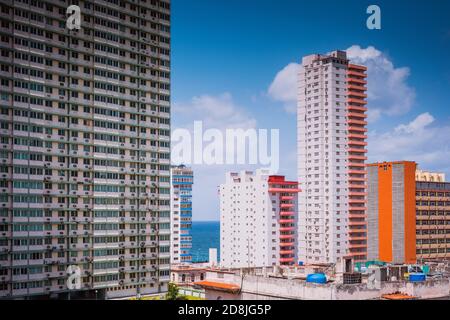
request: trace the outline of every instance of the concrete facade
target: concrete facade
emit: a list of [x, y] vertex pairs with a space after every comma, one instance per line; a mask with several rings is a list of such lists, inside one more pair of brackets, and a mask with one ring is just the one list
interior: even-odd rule
[[384, 262], [401, 263], [416, 263], [416, 239], [415, 196], [415, 174], [416, 162], [400, 161], [402, 162], [390, 162], [370, 164], [368, 166], [368, 231], [368, 260], [379, 260]]
[[192, 169], [182, 165], [180, 166], [173, 166], [171, 169], [171, 248], [171, 264], [188, 263], [192, 263], [192, 258], [191, 250], [192, 248], [192, 237], [191, 233], [192, 225], [192, 199], [193, 173]]
[[334, 263], [338, 258], [350, 255], [356, 260], [365, 260], [367, 239], [365, 215], [366, 207], [366, 173], [365, 169], [366, 151], [366, 94], [366, 67], [350, 64], [344, 51], [335, 51], [326, 55], [312, 55], [303, 57], [298, 79], [298, 102], [297, 115], [298, 179], [303, 191], [299, 196], [299, 259], [305, 263]]
[[172, 265], [171, 272], [171, 282], [175, 283], [177, 286], [186, 287], [191, 287], [194, 282], [203, 281], [205, 277], [206, 272], [209, 267], [208, 265], [202, 265], [204, 264], [199, 265], [193, 264], [195, 265]]
[[106, 298], [157, 293], [166, 290], [169, 281], [170, 245], [170, 0], [138, 1], [120, 1], [84, 0], [76, 1], [81, 11], [81, 29], [68, 30], [66, 9], [75, 1], [22, 1], [2, 0], [1, 4], [0, 107], [0, 297], [14, 298], [67, 295], [68, 266], [80, 271], [81, 289], [76, 285], [69, 293], [92, 292]]
[[217, 284], [222, 283], [240, 286], [240, 290], [234, 293], [225, 292], [209, 288], [205, 288], [205, 296], [207, 300], [317, 300], [377, 300], [382, 299], [383, 295], [399, 292], [417, 299], [426, 299], [447, 298], [450, 294], [450, 279], [446, 278], [437, 280], [429, 280], [425, 282], [418, 283], [414, 283], [406, 281], [396, 281], [382, 282], [379, 288], [369, 288], [366, 283], [347, 285], [336, 283], [319, 284], [307, 283], [303, 280], [257, 275], [225, 273], [213, 271], [208, 271], [206, 275], [206, 279]]
[[418, 181], [416, 184], [416, 235], [417, 259], [420, 261], [425, 260], [446, 260], [450, 259], [450, 182], [444, 182]]
[[270, 266], [280, 264], [294, 264], [297, 260], [297, 205], [298, 183], [285, 181], [284, 177], [270, 176], [269, 171], [260, 169], [255, 172], [243, 171], [239, 173], [227, 173], [226, 182], [219, 187], [220, 203], [220, 244], [221, 248], [220, 255], [221, 259], [220, 266], [225, 267]]

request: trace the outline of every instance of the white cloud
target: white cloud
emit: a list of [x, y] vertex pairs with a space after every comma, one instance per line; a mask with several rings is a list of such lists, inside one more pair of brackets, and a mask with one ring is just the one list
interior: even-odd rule
[[405, 160], [416, 161], [422, 169], [426, 169], [443, 171], [448, 173], [450, 169], [448, 162], [450, 158], [450, 122], [444, 126], [435, 125], [435, 119], [430, 113], [423, 113], [407, 124], [401, 124], [392, 130], [382, 133], [371, 132], [368, 139], [369, 161], [374, 162], [401, 160]]
[[401, 115], [407, 113], [411, 108], [415, 101], [415, 90], [408, 85], [407, 81], [410, 74], [410, 69], [406, 67], [395, 67], [393, 63], [386, 54], [371, 46], [364, 49], [357, 45], [354, 45], [346, 50], [348, 57], [353, 63], [362, 64], [368, 67], [368, 106], [372, 113], [378, 115], [377, 119], [383, 114], [391, 116], [394, 115]]
[[395, 130], [396, 132], [405, 133], [413, 133], [418, 132], [424, 130], [427, 126], [431, 124], [435, 121], [434, 117], [427, 112], [420, 115], [414, 120], [413, 121], [406, 125], [399, 125]]
[[194, 96], [189, 103], [174, 103], [174, 111], [181, 116], [184, 122], [188, 121], [192, 124], [195, 121], [203, 121], [204, 127], [223, 129], [228, 128], [240, 128], [244, 129], [256, 127], [256, 121], [246, 110], [235, 103], [231, 94], [229, 93], [224, 93], [216, 96], [208, 95]]
[[290, 113], [296, 113], [297, 97], [297, 81], [298, 73], [300, 65], [296, 63], [290, 63], [280, 71], [277, 74], [271, 84], [268, 90], [268, 93], [271, 98], [277, 101], [283, 102], [285, 110]]
[[[352, 62], [362, 64], [368, 66], [368, 93], [369, 121], [374, 122], [384, 115], [392, 116], [405, 114], [410, 110], [415, 101], [415, 91], [407, 82], [410, 72], [409, 68], [405, 67], [396, 67], [386, 54], [372, 46], [366, 48], [362, 48], [356, 44], [347, 49], [347, 53]], [[290, 63], [277, 73], [268, 90], [268, 94], [272, 99], [282, 102], [286, 111], [292, 113], [296, 113], [297, 93], [297, 75], [300, 65], [296, 63]]]

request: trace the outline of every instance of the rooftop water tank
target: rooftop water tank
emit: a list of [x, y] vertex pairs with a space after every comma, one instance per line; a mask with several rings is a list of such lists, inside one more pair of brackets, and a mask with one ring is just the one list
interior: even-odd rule
[[428, 274], [430, 271], [430, 267], [427, 265], [426, 265], [422, 267], [423, 273]]
[[316, 274], [311, 274], [307, 275], [306, 282], [311, 283], [325, 284], [327, 281], [326, 275], [322, 273], [314, 273]]
[[423, 273], [413, 273], [409, 274], [409, 281], [412, 282], [422, 282], [426, 280], [426, 275]]

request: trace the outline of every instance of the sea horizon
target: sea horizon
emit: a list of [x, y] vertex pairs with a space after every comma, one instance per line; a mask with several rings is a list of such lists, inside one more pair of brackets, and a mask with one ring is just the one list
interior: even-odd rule
[[192, 247], [191, 251], [193, 263], [207, 262], [209, 259], [209, 248], [217, 248], [218, 261], [220, 261], [220, 221], [214, 220], [206, 220], [200, 221], [195, 219], [192, 223], [191, 236], [192, 234]]

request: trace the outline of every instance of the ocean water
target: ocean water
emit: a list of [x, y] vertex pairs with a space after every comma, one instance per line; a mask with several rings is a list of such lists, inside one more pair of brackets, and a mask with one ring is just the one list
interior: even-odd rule
[[209, 248], [216, 248], [218, 253], [218, 261], [220, 261], [220, 221], [209, 222], [193, 221], [192, 226], [191, 235], [192, 233], [192, 247], [191, 251], [192, 255], [192, 260], [194, 263], [199, 262], [205, 262], [209, 260]]

